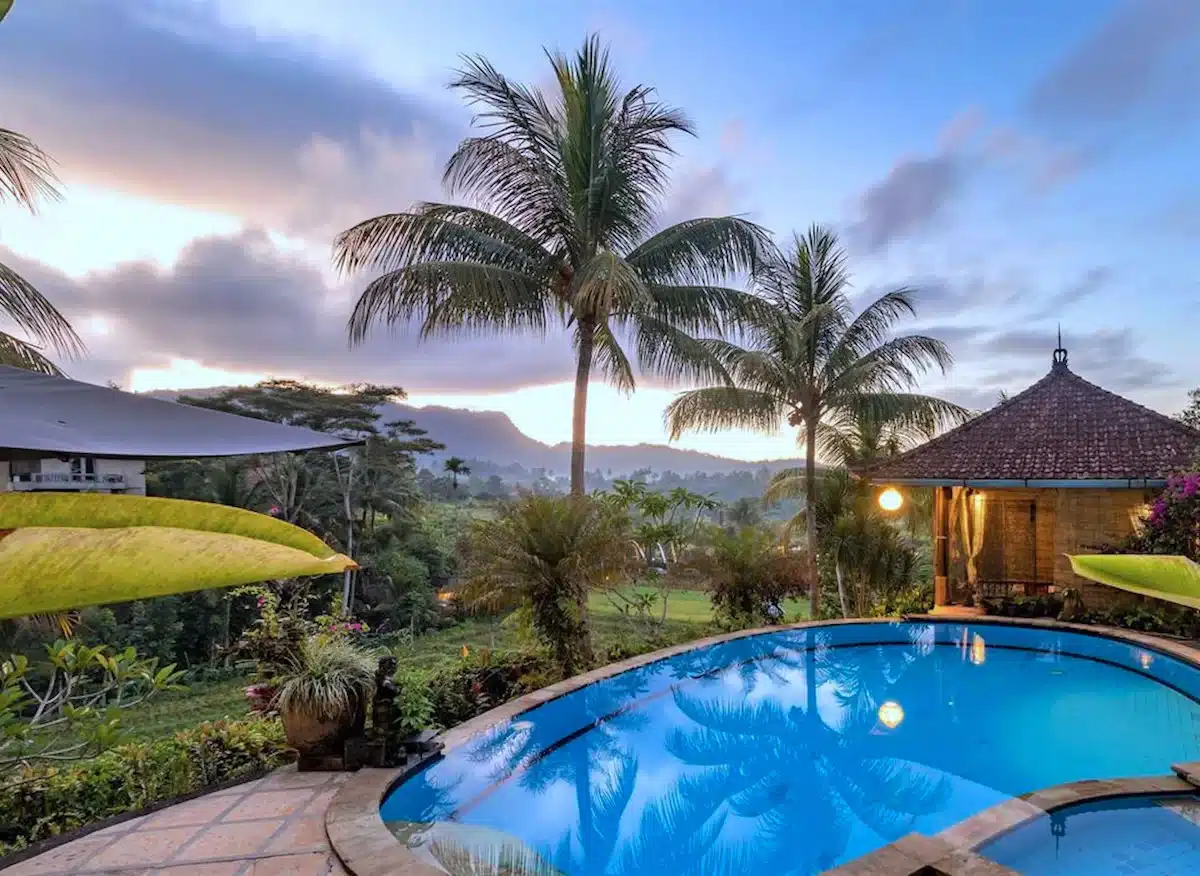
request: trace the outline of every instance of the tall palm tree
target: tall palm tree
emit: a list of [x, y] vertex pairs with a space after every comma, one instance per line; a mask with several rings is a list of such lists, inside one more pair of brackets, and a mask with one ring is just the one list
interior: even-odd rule
[[469, 474], [471, 470], [464, 460], [456, 456], [453, 456], [446, 459], [443, 464], [443, 469], [451, 474], [453, 490], [457, 490], [459, 476]]
[[591, 36], [573, 58], [547, 52], [556, 82], [549, 92], [509, 80], [482, 57], [468, 58], [451, 85], [475, 108], [482, 134], [464, 139], [446, 165], [443, 180], [451, 193], [464, 196], [471, 205], [420, 203], [407, 212], [381, 215], [344, 231], [334, 243], [335, 264], [342, 272], [383, 271], [361, 294], [347, 325], [352, 342], [360, 342], [376, 323], [397, 324], [419, 319], [421, 337], [522, 332], [544, 333], [559, 320], [572, 332], [576, 363], [572, 429], [571, 492], [584, 492], [587, 392], [594, 369], [626, 392], [635, 387], [634, 367], [626, 348], [631, 340], [640, 368], [667, 378], [715, 379], [719, 370], [691, 334], [724, 331], [742, 321], [758, 304], [752, 296], [719, 285], [727, 276], [753, 269], [768, 241], [760, 227], [735, 217], [690, 219], [654, 233], [657, 206], [667, 187], [672, 134], [693, 132], [684, 114], [657, 101], [651, 88], [639, 85], [624, 91], [599, 40]]
[[[0, 262], [0, 310], [10, 318], [32, 339], [33, 343], [0, 331], [0, 364], [57, 375], [60, 371], [42, 352], [40, 347], [48, 345], [63, 354], [72, 356], [82, 352], [83, 344], [65, 318], [34, 286], [6, 265]], [[12, 201], [35, 213], [40, 199], [58, 199], [59, 193], [51, 159], [26, 136], [0, 127], [0, 204]], [[0, 4], [0, 18], [8, 8]]]
[[[849, 280], [845, 253], [833, 232], [814, 224], [804, 236], [796, 235], [789, 250], [767, 259], [753, 278], [758, 292], [772, 307], [752, 310], [744, 324], [745, 347], [718, 338], [700, 342], [728, 373], [732, 382], [682, 392], [669, 406], [665, 415], [673, 439], [690, 430], [716, 431], [740, 427], [775, 434], [784, 422], [799, 428], [806, 453], [806, 495], [813, 495], [816, 484], [816, 454], [822, 439], [831, 433], [822, 425], [838, 424], [840, 418], [858, 415], [904, 428], [913, 424], [932, 429], [966, 415], [962, 409], [950, 402], [912, 392], [920, 376], [933, 366], [945, 370], [953, 359], [942, 341], [921, 334], [895, 335], [895, 325], [902, 317], [915, 315], [912, 289], [900, 288], [887, 292], [856, 314], [848, 296]], [[821, 593], [816, 561], [818, 540], [815, 515], [806, 515], [810, 610], [816, 617]]]

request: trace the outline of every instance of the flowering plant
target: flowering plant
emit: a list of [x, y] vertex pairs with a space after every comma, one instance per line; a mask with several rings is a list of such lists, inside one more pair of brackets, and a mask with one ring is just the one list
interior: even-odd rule
[[1128, 546], [1134, 552], [1143, 553], [1181, 555], [1194, 560], [1200, 559], [1200, 472], [1189, 472], [1172, 475], [1162, 493], [1151, 503], [1149, 513], [1139, 532], [1134, 535]]

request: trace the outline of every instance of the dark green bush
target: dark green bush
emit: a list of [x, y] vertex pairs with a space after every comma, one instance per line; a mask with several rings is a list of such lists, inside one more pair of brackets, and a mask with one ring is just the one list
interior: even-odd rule
[[31, 767], [0, 779], [0, 855], [35, 842], [113, 816], [137, 810], [211, 786], [282, 765], [292, 758], [278, 720], [244, 720], [207, 723], [164, 739], [119, 746], [89, 760], [62, 767]]

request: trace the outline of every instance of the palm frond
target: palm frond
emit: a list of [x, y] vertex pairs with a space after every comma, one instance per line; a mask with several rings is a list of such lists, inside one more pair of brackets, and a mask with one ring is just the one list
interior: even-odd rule
[[660, 231], [628, 253], [627, 258], [649, 282], [667, 284], [680, 282], [704, 285], [720, 282], [739, 273], [752, 273], [759, 270], [772, 247], [767, 231], [754, 223], [735, 217], [712, 217], [685, 220]]
[[728, 386], [733, 381], [719, 358], [714, 355], [707, 341], [697, 339], [667, 320], [643, 317], [636, 321], [637, 358], [640, 368], [647, 373], [652, 373], [670, 383], [685, 381], [694, 383], [712, 381]]
[[535, 239], [503, 219], [479, 209], [436, 203], [421, 203], [406, 213], [385, 214], [359, 223], [338, 236], [334, 245], [334, 265], [343, 275], [366, 269], [394, 270], [426, 261], [477, 261], [487, 264], [534, 272], [541, 270], [553, 259]]
[[576, 220], [572, 213], [559, 157], [548, 161], [496, 136], [465, 139], [458, 147], [447, 163], [444, 174], [444, 183], [451, 192], [465, 195], [545, 245], [556, 250], [572, 248], [577, 236]]
[[830, 395], [850, 396], [872, 392], [895, 393], [909, 389], [916, 385], [920, 377], [932, 368], [937, 368], [944, 373], [952, 363], [952, 357], [944, 343], [932, 337], [920, 335], [907, 335], [893, 338], [876, 347], [848, 365], [832, 378], [826, 390]]
[[60, 375], [61, 373], [57, 366], [34, 346], [6, 333], [0, 332], [0, 364], [50, 375]]
[[713, 285], [656, 284], [648, 286], [652, 300], [649, 312], [660, 319], [669, 321], [683, 330], [694, 333], [711, 332], [721, 335], [741, 333], [743, 329], [753, 329], [769, 321], [772, 315], [769, 303], [757, 296], [740, 290]]
[[587, 261], [572, 279], [570, 292], [573, 308], [577, 317], [601, 318], [611, 313], [638, 312], [647, 309], [651, 302], [650, 292], [643, 280], [632, 266], [613, 252], [605, 250], [599, 253]]
[[420, 320], [422, 337], [526, 331], [543, 333], [554, 312], [551, 301], [538, 279], [522, 272], [475, 262], [426, 262], [412, 265], [379, 277], [367, 286], [353, 309], [348, 326], [352, 342], [362, 341], [376, 323], [393, 325], [413, 320]]
[[[65, 355], [76, 356], [83, 352], [85, 346], [61, 312], [30, 283], [4, 264], [0, 262], [0, 311], [6, 314], [21, 328], [36, 340], [50, 345]], [[30, 361], [34, 361], [35, 354], [31, 351], [23, 355]], [[15, 351], [11, 344], [5, 344], [8, 353]]]
[[784, 403], [777, 397], [770, 393], [733, 387], [710, 387], [683, 392], [667, 406], [664, 418], [672, 440], [677, 440], [684, 432], [696, 430], [713, 432], [739, 428], [766, 434], [777, 434], [783, 421], [786, 411]]
[[16, 132], [0, 128], [0, 203], [11, 199], [35, 213], [38, 202], [42, 198], [57, 200], [60, 196], [52, 159], [26, 136]]
[[598, 367], [606, 380], [620, 391], [629, 393], [635, 389], [635, 378], [632, 365], [617, 339], [606, 322], [597, 327], [594, 334], [594, 364]]
[[872, 302], [856, 315], [847, 327], [829, 354], [826, 366], [828, 373], [845, 366], [865, 355], [889, 339], [894, 325], [902, 318], [916, 316], [916, 311], [913, 302], [913, 290], [906, 287], [889, 291]]

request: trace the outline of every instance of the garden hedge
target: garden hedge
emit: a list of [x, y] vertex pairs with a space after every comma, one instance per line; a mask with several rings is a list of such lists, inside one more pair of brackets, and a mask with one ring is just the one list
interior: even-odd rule
[[32, 766], [0, 779], [0, 855], [19, 850], [30, 844], [121, 814], [140, 811], [146, 807], [283, 765], [294, 757], [286, 744], [280, 721], [265, 719], [209, 722], [164, 739], [120, 745], [92, 759], [65, 766]]

